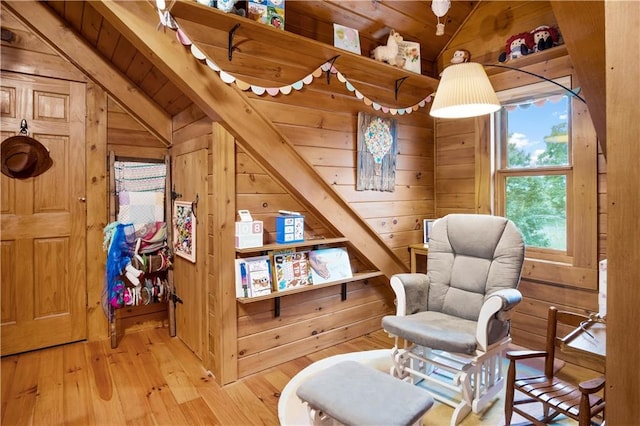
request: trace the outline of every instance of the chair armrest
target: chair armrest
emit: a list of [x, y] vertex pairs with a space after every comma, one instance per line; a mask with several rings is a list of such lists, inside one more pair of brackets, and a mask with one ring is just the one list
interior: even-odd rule
[[488, 336], [490, 320], [494, 317], [501, 321], [507, 321], [509, 318], [509, 311], [519, 303], [522, 299], [522, 295], [517, 289], [503, 289], [495, 292], [488, 296], [482, 305], [478, 320], [478, 324], [476, 334], [476, 338], [481, 349], [485, 351], [488, 346]]
[[427, 304], [429, 288], [429, 280], [427, 274], [417, 273], [407, 273], [403, 274], [396, 274], [391, 277], [390, 284], [396, 295], [396, 316], [403, 316], [423, 311], [427, 309]]
[[541, 351], [523, 350], [521, 351], [509, 351], [505, 353], [507, 359], [516, 361], [521, 360], [542, 357], [547, 357], [547, 351]]
[[605, 376], [596, 378], [581, 382], [579, 385], [579, 389], [582, 394], [591, 394], [599, 391], [604, 388], [605, 384]]

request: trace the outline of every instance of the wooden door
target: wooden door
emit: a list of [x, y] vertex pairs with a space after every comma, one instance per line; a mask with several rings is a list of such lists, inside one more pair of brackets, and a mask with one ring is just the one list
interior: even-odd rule
[[18, 133], [22, 119], [26, 119], [30, 135], [49, 149], [54, 164], [48, 171], [34, 178], [20, 180], [1, 175], [1, 241], [0, 245], [1, 309], [1, 354], [5, 355], [80, 340], [86, 338], [86, 258], [85, 235], [86, 212], [85, 205], [85, 127], [86, 105], [84, 84], [48, 78], [5, 72], [1, 72], [1, 140]]
[[206, 182], [207, 158], [208, 149], [201, 149], [192, 152], [175, 155], [172, 161], [172, 183], [177, 193], [181, 194], [179, 201], [185, 201], [192, 202], [198, 198], [198, 203], [195, 209], [197, 223], [196, 230], [196, 263], [175, 255], [173, 277], [175, 292], [181, 299], [183, 303], [177, 305], [175, 310], [176, 324], [176, 334], [199, 358], [203, 360], [206, 325], [205, 309], [206, 297], [205, 285], [207, 274], [207, 261], [206, 257], [207, 235], [206, 229], [207, 211], [207, 186]]

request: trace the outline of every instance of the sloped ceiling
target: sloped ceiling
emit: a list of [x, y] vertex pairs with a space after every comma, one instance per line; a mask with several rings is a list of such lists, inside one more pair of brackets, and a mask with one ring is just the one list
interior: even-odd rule
[[[445, 35], [435, 36], [435, 28], [438, 21], [431, 9], [431, 1], [384, 1], [380, 0], [328, 1], [286, 0], [286, 31], [328, 44], [333, 46], [333, 22], [346, 25], [359, 31], [363, 55], [368, 56], [370, 51], [377, 46], [385, 43], [390, 29], [394, 29], [402, 34], [406, 40], [415, 41], [421, 43], [422, 73], [429, 76], [437, 76], [436, 63], [437, 57], [476, 5], [477, 1], [455, 1], [441, 22], [445, 23]], [[67, 25], [141, 90], [172, 117], [191, 105], [191, 100], [178, 90], [171, 80], [159, 70], [107, 21], [96, 10], [90, 1], [46, 1], [47, 5], [64, 20]], [[152, 2], [143, 1], [147, 7], [152, 7]]]
[[[286, 0], [285, 30], [332, 46], [333, 42], [333, 22], [346, 25], [359, 30], [363, 56], [385, 42], [390, 28], [400, 32], [406, 40], [417, 41], [421, 44], [422, 74], [437, 78], [439, 70], [456, 47], [449, 44], [471, 18], [484, 22], [488, 17], [480, 15], [479, 1], [453, 1], [450, 9], [441, 20], [445, 25], [445, 35], [435, 36], [436, 17], [431, 10], [431, 1], [367, 0], [344, 1], [322, 0]], [[156, 67], [124, 37], [88, 1], [46, 1], [47, 5], [65, 21], [67, 25], [105, 60], [113, 64], [132, 85], [171, 117], [192, 106], [193, 102], [162, 72]], [[600, 1], [572, 1], [552, 0], [551, 4], [578, 76], [602, 147], [606, 154], [606, 140], [604, 60], [604, 3]], [[506, 10], [515, 10], [521, 2], [500, 2]], [[152, 8], [152, 1], [144, 1], [147, 7]], [[178, 0], [184, 4], [192, 1]], [[487, 58], [477, 58], [485, 63]]]

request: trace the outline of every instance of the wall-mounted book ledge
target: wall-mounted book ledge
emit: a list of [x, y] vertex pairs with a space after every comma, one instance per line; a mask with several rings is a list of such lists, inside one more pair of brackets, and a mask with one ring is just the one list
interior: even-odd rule
[[238, 303], [247, 304], [270, 299], [274, 299], [274, 316], [276, 317], [280, 316], [280, 298], [290, 295], [298, 293], [316, 290], [322, 288], [330, 287], [338, 285], [342, 285], [341, 295], [344, 302], [347, 298], [347, 291], [346, 287], [347, 283], [364, 280], [381, 276], [384, 274], [380, 271], [368, 271], [364, 272], [354, 273], [352, 277], [340, 280], [318, 284], [314, 284], [284, 291], [276, 291], [266, 295], [253, 297], [241, 298], [237, 298]]

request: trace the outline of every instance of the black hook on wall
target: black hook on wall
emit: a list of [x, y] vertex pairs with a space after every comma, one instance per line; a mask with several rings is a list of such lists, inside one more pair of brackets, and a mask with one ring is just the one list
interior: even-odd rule
[[199, 196], [197, 193], [194, 201], [192, 201], [191, 206], [192, 213], [195, 219], [196, 219], [196, 223], [198, 223], [197, 212], [197, 207], [199, 200]]
[[240, 23], [236, 23], [233, 27], [229, 32], [228, 37], [228, 60], [231, 61], [234, 48], [233, 45], [233, 40], [235, 33], [240, 26]]
[[171, 197], [172, 201], [176, 201], [175, 200], [182, 197], [182, 194], [177, 192], [176, 191], [175, 184], [173, 184], [173, 187], [171, 193]]
[[395, 99], [397, 102], [398, 98], [398, 95], [400, 87], [404, 81], [409, 77], [407, 76], [395, 80]]
[[335, 62], [339, 57], [341, 55], [337, 55], [327, 61], [330, 65], [326, 72], [327, 74], [327, 84], [331, 83], [330, 82], [331, 70], [333, 67]]

